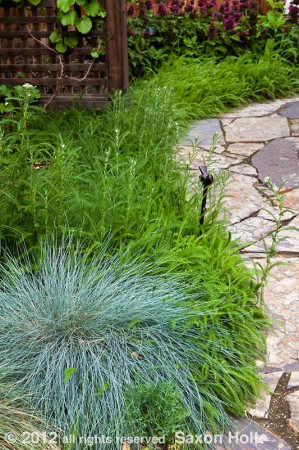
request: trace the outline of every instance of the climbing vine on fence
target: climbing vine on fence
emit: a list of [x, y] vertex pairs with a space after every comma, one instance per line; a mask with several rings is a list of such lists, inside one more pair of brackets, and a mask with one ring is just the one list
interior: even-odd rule
[[[92, 30], [92, 18], [98, 17], [100, 19], [105, 18], [106, 14], [105, 10], [98, 0], [56, 0], [57, 12], [57, 16], [58, 22], [63, 26], [62, 30], [57, 28], [53, 30], [49, 37], [50, 40], [55, 46], [56, 51], [60, 53], [65, 53], [68, 49], [76, 47], [79, 41], [80, 35], [86, 35]], [[20, 7], [24, 6], [24, 0], [10, 0], [13, 4]], [[100, 47], [93, 49], [91, 54], [94, 58], [99, 56], [100, 52]], [[41, 0], [28, 0], [28, 3], [34, 6], [38, 6], [41, 2]], [[0, 5], [4, 1], [0, 0]]]

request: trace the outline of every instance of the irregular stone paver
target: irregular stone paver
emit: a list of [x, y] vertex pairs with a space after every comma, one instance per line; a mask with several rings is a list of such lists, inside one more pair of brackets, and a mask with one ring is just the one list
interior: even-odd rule
[[280, 114], [290, 119], [299, 119], [299, 102], [295, 102], [281, 108], [279, 112], [279, 114]]
[[[267, 205], [261, 209], [257, 216], [265, 219], [274, 222], [276, 218], [278, 218], [279, 213], [279, 209], [277, 206], [273, 207], [269, 205]], [[298, 212], [293, 210], [294, 211], [289, 210], [291, 211], [283, 211], [282, 221], [289, 220], [293, 218], [297, 215], [298, 215]]]
[[217, 450], [292, 450], [287, 444], [272, 433], [251, 420], [247, 418], [237, 419], [232, 421], [237, 428], [228, 435], [224, 436], [221, 443], [215, 445]]
[[294, 120], [290, 120], [290, 127], [291, 135], [295, 136], [299, 136], [299, 119], [292, 119]]
[[279, 381], [281, 376], [285, 372], [281, 371], [277, 371], [272, 373], [267, 373], [263, 375], [264, 380], [266, 383], [268, 388], [270, 389], [271, 393], [267, 393], [263, 392], [260, 399], [259, 399], [254, 408], [249, 408], [248, 413], [252, 416], [258, 418], [268, 418], [269, 407], [270, 407], [271, 396], [275, 389]]
[[248, 217], [254, 213], [257, 213], [264, 204], [264, 200], [258, 193], [254, 186], [256, 181], [253, 177], [235, 173], [231, 175], [230, 179], [225, 192], [227, 196], [225, 199], [224, 205], [227, 210], [231, 224], [234, 224], [239, 221]]
[[299, 214], [299, 188], [283, 193], [284, 197], [283, 202], [284, 207], [289, 209], [296, 210]]
[[253, 103], [246, 107], [236, 109], [232, 112], [224, 114], [220, 116], [221, 120], [226, 119], [233, 119], [239, 117], [259, 117], [274, 113], [285, 104], [292, 103], [299, 100], [299, 96], [287, 99], [280, 99], [267, 103], [259, 104], [261, 103]]
[[245, 142], [258, 142], [267, 141], [272, 139], [286, 136], [290, 136], [290, 131], [287, 118], [274, 114], [270, 116], [262, 117], [257, 121], [255, 117], [239, 118], [224, 128], [225, 134], [225, 138], [228, 143]]
[[275, 224], [268, 220], [258, 217], [252, 217], [230, 226], [228, 228], [232, 233], [235, 238], [239, 239], [242, 243], [246, 244], [257, 241], [266, 236], [267, 234], [275, 229]]
[[194, 152], [188, 147], [181, 147], [178, 153], [180, 158], [181, 158], [189, 164], [191, 161], [190, 168], [194, 170], [198, 170], [199, 165], [209, 165], [209, 170], [214, 169], [215, 172], [221, 171], [226, 169], [232, 165], [242, 162], [242, 158], [224, 156], [220, 154], [214, 153], [211, 157], [210, 152], [205, 150], [201, 150]]
[[[299, 253], [299, 215], [297, 215], [290, 223], [288, 226], [282, 227], [280, 232], [278, 236], [280, 241], [277, 244], [275, 248], [278, 253], [289, 253], [294, 254]], [[250, 247], [250, 252], [263, 252], [265, 251], [263, 242], [260, 241]], [[266, 237], [265, 242], [268, 249], [271, 245], [271, 237]]]
[[241, 156], [248, 157], [255, 153], [259, 150], [264, 147], [264, 143], [260, 142], [261, 143], [235, 143], [228, 145], [227, 150], [227, 152], [235, 154]]
[[288, 264], [274, 267], [271, 271], [271, 276], [268, 280], [264, 295], [266, 304], [270, 315], [281, 318], [280, 321], [285, 323], [284, 328], [275, 327], [275, 334], [269, 334], [267, 338], [268, 362], [268, 366], [282, 367], [299, 359], [299, 348], [298, 344], [299, 322], [298, 308], [299, 300], [299, 258], [291, 259], [281, 258], [277, 258], [272, 261]]
[[274, 139], [274, 140], [256, 153], [252, 158], [252, 164], [258, 171], [259, 180], [263, 180], [267, 177], [270, 176], [275, 185], [280, 186], [283, 181], [287, 181], [285, 184], [286, 187], [299, 187], [299, 161], [297, 153], [298, 150], [296, 142], [291, 142], [285, 139]]
[[[292, 120], [284, 116], [292, 117], [297, 113], [299, 106], [299, 97], [284, 100], [278, 100], [264, 105], [254, 104], [221, 117], [220, 122], [225, 132], [224, 139], [216, 152], [221, 153], [222, 160], [214, 156], [212, 168], [216, 171], [226, 169], [231, 172], [231, 178], [226, 189], [227, 197], [225, 201], [233, 237], [239, 237], [243, 242], [258, 239], [275, 228], [275, 219], [264, 208], [278, 217], [278, 206], [275, 201], [269, 204], [263, 197], [253, 164], [262, 154], [261, 163], [266, 170], [264, 174], [259, 163], [259, 179], [270, 175], [275, 184], [279, 185], [281, 180], [287, 178], [289, 183], [282, 188], [284, 207], [292, 210], [284, 215], [282, 220], [290, 221], [290, 226], [299, 228], [299, 171], [298, 160], [284, 153], [292, 148], [293, 156], [299, 157], [299, 116]], [[278, 380], [285, 379], [286, 373], [291, 375], [289, 386], [282, 399], [287, 410], [291, 409], [291, 417], [286, 413], [284, 426], [289, 431], [289, 435], [299, 436], [299, 395], [297, 390], [292, 390], [299, 377], [299, 347], [298, 343], [299, 323], [299, 231], [289, 230], [284, 226], [279, 236], [288, 235], [287, 239], [275, 245], [279, 255], [271, 263], [283, 262], [293, 264], [272, 267], [273, 278], [268, 277], [268, 283], [264, 292], [264, 299], [270, 314], [276, 322], [271, 333], [267, 337], [267, 362], [256, 362], [268, 387], [274, 392]], [[269, 438], [268, 431], [261, 426], [258, 441], [253, 444], [225, 442], [216, 449], [238, 450], [261, 449], [265, 450], [290, 449], [282, 440]], [[273, 415], [279, 416], [280, 403], [273, 400], [270, 406], [270, 393], [265, 393], [250, 412], [256, 417], [260, 417], [264, 421], [272, 420]], [[242, 250], [241, 256], [251, 268], [255, 260], [265, 266], [266, 256], [262, 241], [258, 240], [255, 244]], [[256, 423], [249, 423], [249, 431], [255, 430]], [[265, 148], [269, 151], [268, 160], [263, 156]], [[271, 244], [271, 237], [265, 237], [268, 248]], [[242, 419], [236, 422], [238, 427], [242, 425]], [[276, 176], [272, 171], [276, 163]], [[283, 150], [277, 151], [278, 143]], [[201, 155], [207, 158], [208, 152]], [[284, 170], [287, 164], [290, 170]], [[234, 157], [238, 160], [231, 163]], [[268, 144], [267, 140], [275, 140]]]
[[257, 171], [255, 168], [248, 164], [238, 164], [238, 165], [230, 167], [230, 172], [235, 173], [237, 173], [249, 176], [256, 177], [257, 175]]
[[[225, 147], [222, 145], [216, 145], [216, 146], [214, 150], [215, 153], [221, 154], [225, 151]], [[211, 151], [210, 150], [211, 146], [207, 145], [198, 145], [198, 149], [201, 150]], [[238, 155], [231, 155], [231, 157], [235, 157]], [[230, 156], [229, 154], [228, 156]]]
[[[200, 144], [200, 145], [204, 145], [211, 146], [213, 142], [213, 137], [215, 133], [219, 133], [221, 137], [218, 141], [218, 145], [225, 141], [223, 141], [222, 132], [219, 119], [207, 119], [196, 122], [192, 122], [191, 125], [192, 127], [184, 141], [183, 140], [182, 145], [190, 145], [190, 141], [192, 146], [196, 142]], [[222, 136], [222, 141], [221, 139]]]

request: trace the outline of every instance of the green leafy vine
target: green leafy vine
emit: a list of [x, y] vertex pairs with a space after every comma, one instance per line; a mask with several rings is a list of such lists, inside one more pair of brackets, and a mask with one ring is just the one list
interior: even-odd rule
[[[86, 35], [92, 30], [92, 18], [106, 18], [106, 12], [98, 0], [56, 0], [57, 10], [57, 19], [64, 28], [63, 30], [55, 28], [50, 35], [49, 39], [51, 43], [55, 44], [55, 48], [58, 53], [64, 53], [69, 49], [76, 47], [78, 45], [80, 35]], [[94, 48], [90, 54], [94, 59], [100, 55], [100, 48]], [[16, 6], [20, 7], [24, 5], [24, 0], [11, 0]], [[30, 5], [37, 6], [40, 4], [42, 0], [27, 0]], [[0, 0], [0, 4], [4, 1]]]

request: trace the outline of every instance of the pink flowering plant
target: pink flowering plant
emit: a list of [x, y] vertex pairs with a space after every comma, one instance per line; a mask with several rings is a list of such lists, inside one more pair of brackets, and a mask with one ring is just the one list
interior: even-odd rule
[[131, 73], [134, 76], [144, 75], [148, 70], [156, 71], [164, 61], [168, 58], [170, 53], [193, 57], [205, 55], [212, 55], [218, 57], [241, 54], [249, 51], [262, 52], [269, 43], [268, 38], [272, 41], [279, 38], [275, 45], [279, 45], [281, 40], [287, 39], [287, 46], [291, 43], [294, 48], [298, 47], [299, 31], [298, 23], [299, 11], [299, 0], [293, 0], [287, 16], [284, 10], [284, 2], [275, 0], [268, 0], [270, 11], [266, 14], [260, 14], [258, 0], [225, 0], [220, 4], [215, 0], [202, 0], [185, 2], [181, 0], [131, 0], [127, 5], [129, 50]]

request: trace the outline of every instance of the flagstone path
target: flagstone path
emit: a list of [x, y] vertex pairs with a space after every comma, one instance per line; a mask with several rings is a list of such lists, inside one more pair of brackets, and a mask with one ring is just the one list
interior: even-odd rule
[[[282, 192], [284, 196], [283, 205], [290, 210], [282, 217], [282, 230], [279, 236], [286, 238], [278, 244], [274, 262], [280, 262], [285, 264], [274, 267], [265, 291], [265, 301], [270, 315], [279, 323], [267, 337], [268, 360], [266, 365], [261, 365], [260, 370], [268, 386], [275, 395], [265, 394], [253, 409], [247, 411], [255, 419], [259, 419], [261, 424], [273, 430], [273, 420], [275, 414], [280, 415], [280, 429], [274, 430], [281, 436], [291, 436], [290, 447], [264, 429], [260, 429], [260, 435], [264, 436], [263, 444], [220, 447], [230, 449], [299, 449], [299, 209], [299, 97], [274, 101], [266, 104], [254, 104], [217, 118], [198, 121], [191, 124], [192, 128], [180, 146], [181, 158], [189, 159], [195, 147], [200, 150], [192, 161], [190, 167], [199, 178], [198, 166], [204, 163], [208, 156], [214, 133], [219, 133], [219, 138], [209, 168], [210, 172], [229, 171], [231, 175], [227, 190], [226, 206], [230, 223], [229, 228], [233, 236], [244, 243], [242, 255], [249, 265], [254, 259], [265, 264], [265, 252], [263, 240], [269, 245], [270, 241], [269, 233], [276, 228], [274, 219], [270, 213], [278, 214], [278, 205], [267, 203], [261, 188], [266, 177], [270, 177], [277, 187], [284, 181]], [[248, 421], [247, 426], [249, 430], [254, 426]], [[271, 211], [266, 212], [264, 207]]]

